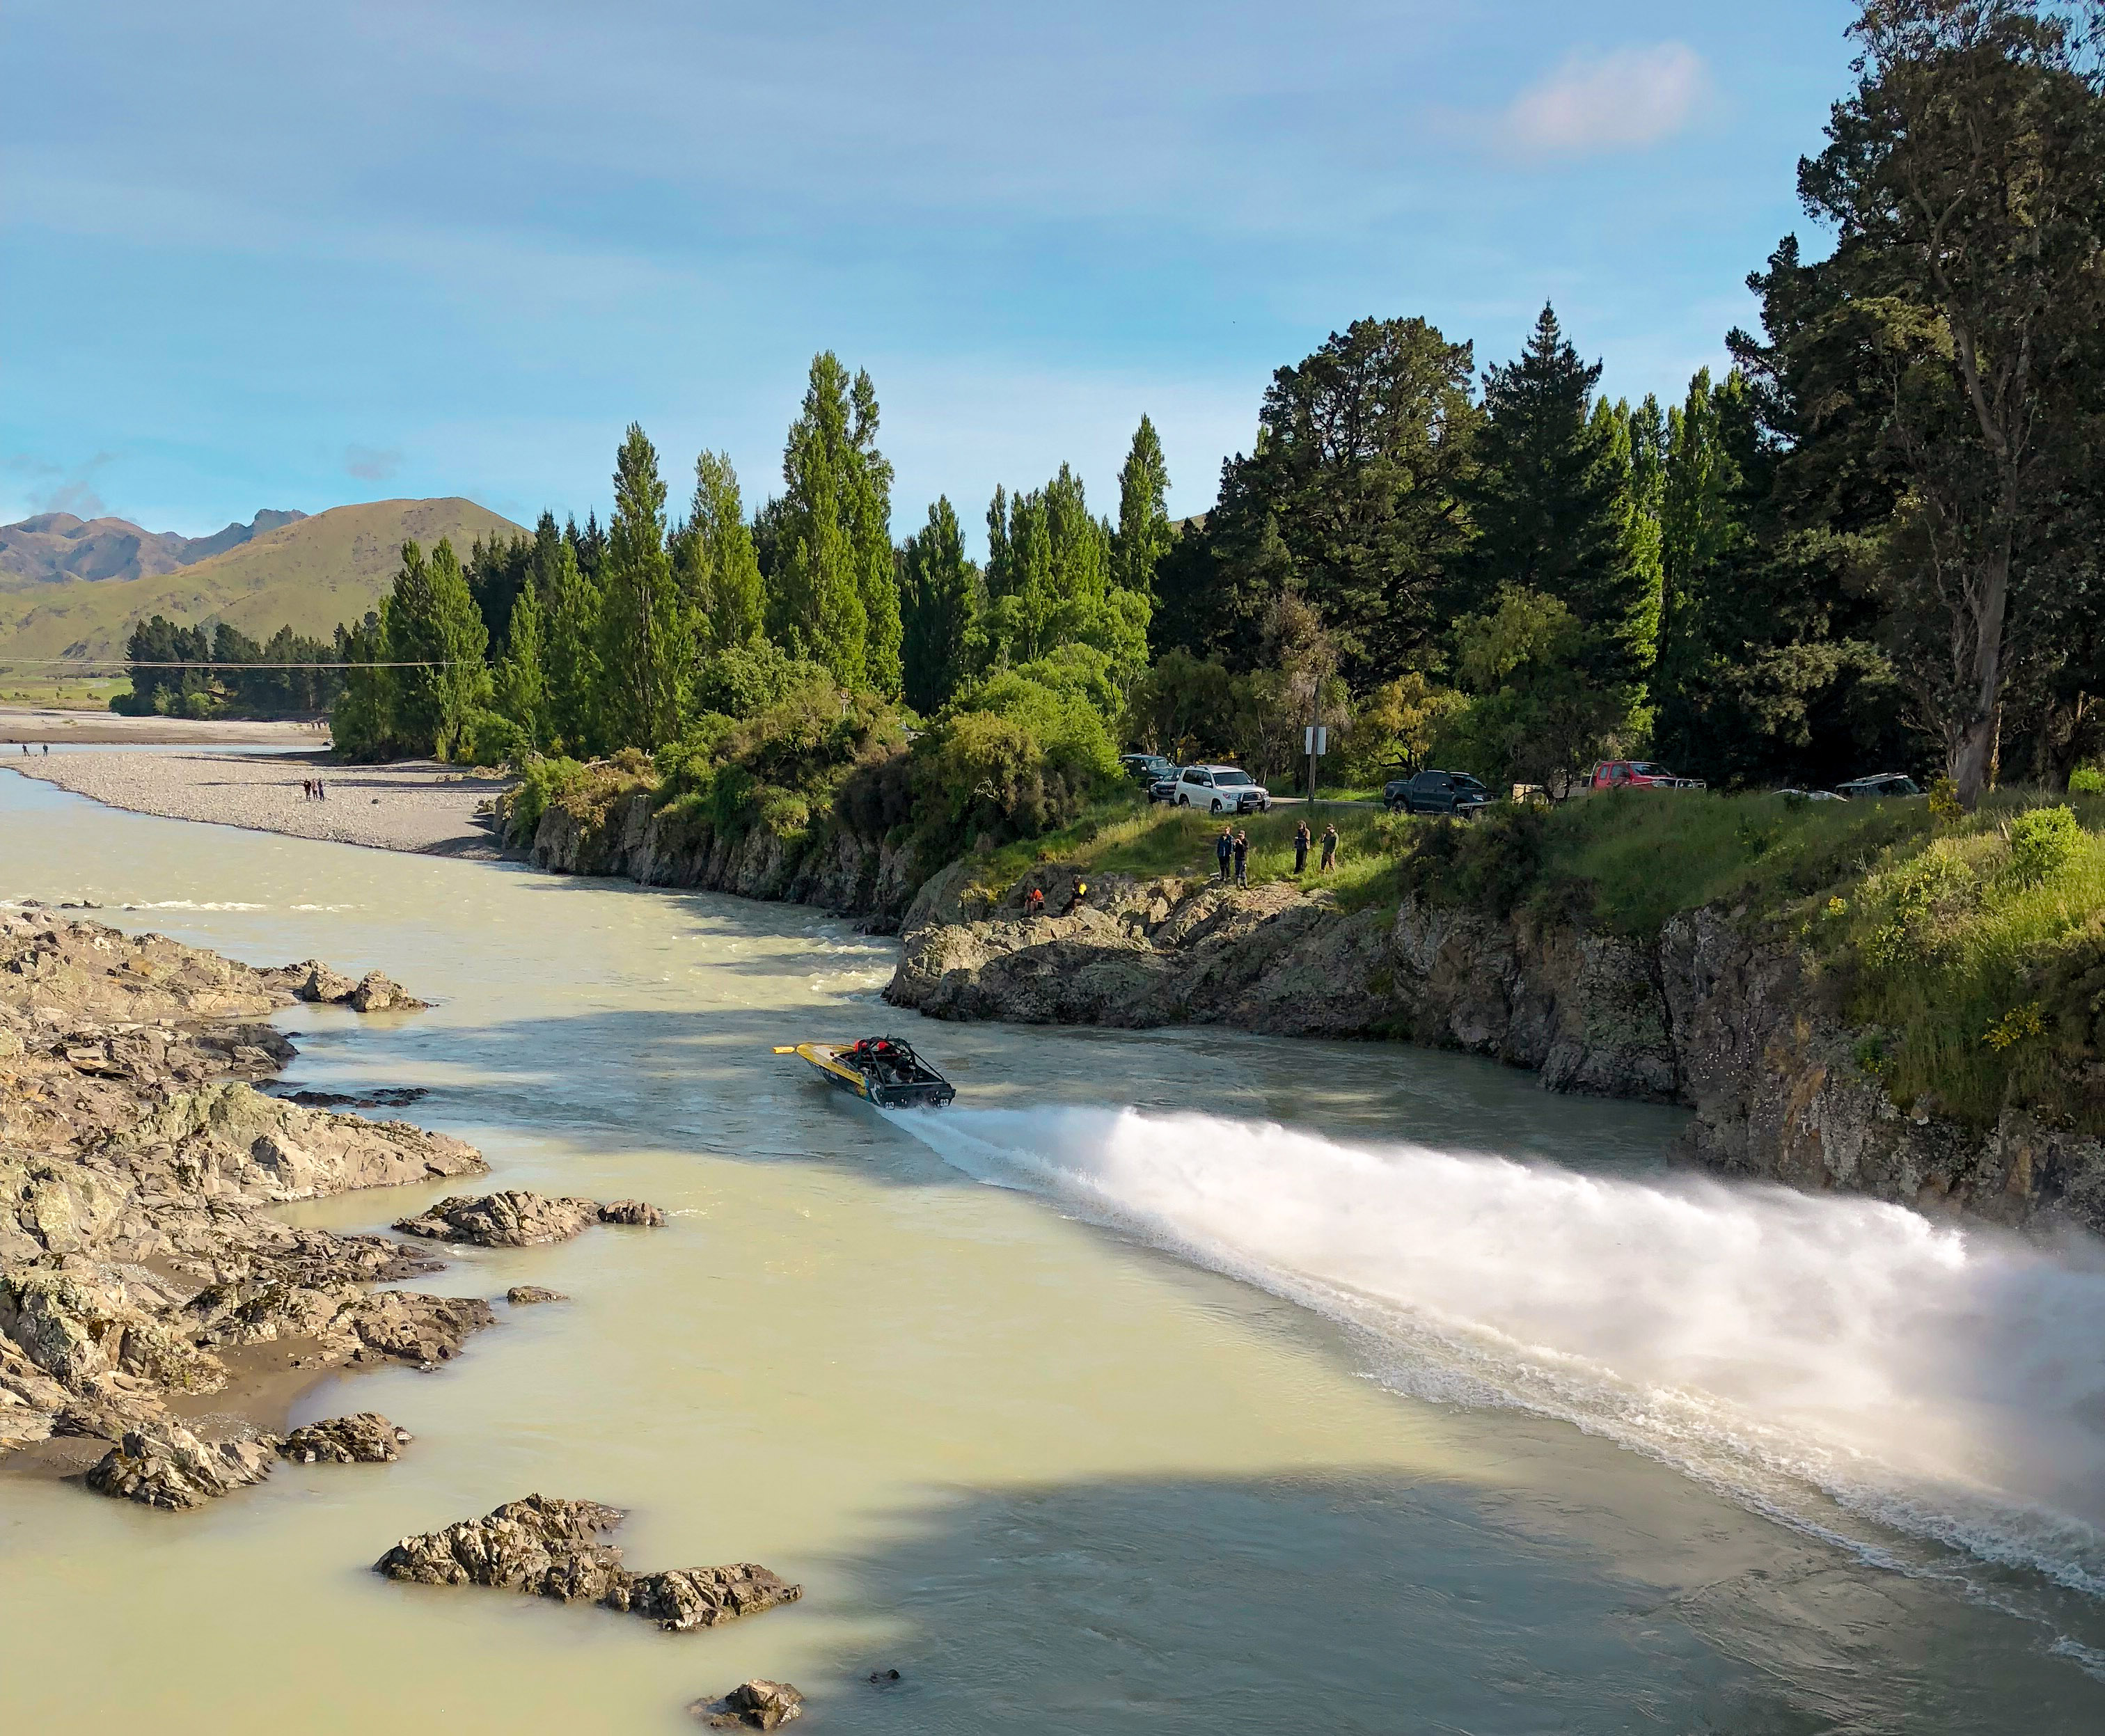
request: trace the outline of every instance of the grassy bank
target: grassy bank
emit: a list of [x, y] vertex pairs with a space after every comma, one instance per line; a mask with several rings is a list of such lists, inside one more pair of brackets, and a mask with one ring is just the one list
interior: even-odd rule
[[[1983, 1126], [2013, 1103], [2062, 1124], [2105, 1131], [2099, 1057], [2105, 1034], [2105, 798], [2004, 791], [1971, 815], [1933, 817], [1926, 801], [1820, 804], [1779, 797], [1639, 792], [1575, 801], [1554, 810], [1511, 809], [1469, 826], [1342, 808], [1319, 814], [1342, 834], [1338, 868], [1303, 877], [1308, 893], [1327, 889], [1343, 908], [1393, 908], [1406, 892], [1504, 918], [1520, 912], [1642, 941], [1680, 912], [1723, 907], [1774, 944], [1798, 947], [1839, 1017], [1865, 1032], [1857, 1064], [1882, 1078], [1902, 1108], [1924, 1105]], [[1218, 823], [1198, 815], [1123, 806], [1097, 810], [1060, 832], [993, 853], [984, 879], [1004, 888], [1037, 860], [1070, 860], [1100, 873], [1209, 877]], [[1290, 877], [1295, 810], [1241, 822], [1251, 838], [1250, 879], [1259, 885]]]

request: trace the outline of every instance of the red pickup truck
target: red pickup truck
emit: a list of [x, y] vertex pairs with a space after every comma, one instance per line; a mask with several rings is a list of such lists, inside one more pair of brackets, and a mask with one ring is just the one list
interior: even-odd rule
[[1597, 762], [1587, 783], [1592, 790], [1638, 788], [1684, 789], [1706, 788], [1704, 780], [1679, 777], [1657, 763], [1629, 760]]

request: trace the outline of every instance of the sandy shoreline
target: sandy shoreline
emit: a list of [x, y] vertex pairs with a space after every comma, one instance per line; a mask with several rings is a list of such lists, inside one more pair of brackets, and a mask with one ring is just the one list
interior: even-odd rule
[[230, 721], [126, 716], [106, 712], [70, 711], [55, 707], [0, 706], [0, 748], [12, 748], [20, 743], [132, 746], [159, 745], [275, 745], [293, 751], [321, 749], [331, 743], [327, 726], [290, 720]]
[[[129, 811], [382, 849], [489, 859], [503, 855], [488, 806], [507, 784], [504, 779], [475, 777], [436, 762], [418, 761], [379, 766], [342, 766], [315, 754], [131, 753], [113, 751], [25, 756], [0, 751], [0, 767]], [[318, 777], [326, 789], [325, 800], [310, 800], [303, 792], [303, 782]]]

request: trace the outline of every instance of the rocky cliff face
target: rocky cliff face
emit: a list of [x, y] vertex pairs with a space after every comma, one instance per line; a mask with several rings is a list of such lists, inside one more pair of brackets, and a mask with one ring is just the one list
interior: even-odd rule
[[1809, 1189], [1856, 1191], [1928, 1209], [1960, 1209], [2012, 1225], [2050, 1215], [2105, 1233], [2105, 1143], [2045, 1127], [2013, 1110], [1987, 1133], [1925, 1113], [1905, 1116], [1855, 1059], [1857, 1042], [1792, 948], [1763, 939], [1720, 910], [1689, 913], [1644, 943], [1517, 916], [1507, 922], [1407, 899], [1392, 920], [1373, 912], [1342, 914], [1324, 898], [1279, 884], [1245, 890], [1110, 876], [1092, 881], [1089, 906], [1070, 917], [1024, 917], [1022, 897], [1035, 884], [1055, 906], [1075, 878], [1072, 865], [1044, 865], [997, 900], [976, 887], [969, 862], [931, 880], [905, 916], [902, 957], [886, 998], [935, 1017], [1140, 1027], [1217, 1022], [1276, 1034], [1398, 1038], [1493, 1057], [1537, 1072], [1544, 1088], [1686, 1105], [1695, 1111], [1685, 1145], [1706, 1167]]
[[553, 805], [541, 816], [529, 850], [534, 865], [554, 872], [628, 877], [644, 885], [727, 892], [749, 898], [811, 905], [865, 918], [874, 932], [896, 931], [920, 881], [919, 871], [909, 849], [867, 838], [829, 821], [791, 839], [759, 828], [731, 838], [675, 816], [653, 814], [648, 792], [639, 790], [615, 801], [601, 817], [581, 818]]

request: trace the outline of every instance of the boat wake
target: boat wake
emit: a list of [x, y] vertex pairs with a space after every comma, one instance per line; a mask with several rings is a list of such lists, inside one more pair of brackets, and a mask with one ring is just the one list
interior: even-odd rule
[[[1884, 1568], [1954, 1579], [1969, 1594], [2027, 1615], [2026, 1589], [2058, 1587], [2086, 1607], [2105, 1595], [2105, 1250], [2087, 1239], [2049, 1249], [2000, 1233], [1937, 1225], [1899, 1207], [1692, 1179], [1634, 1180], [1408, 1145], [1352, 1145], [1277, 1125], [1126, 1110], [1070, 1109], [1039, 1112], [957, 1111], [901, 1118], [938, 1156], [981, 1180], [1043, 1194], [1072, 1211], [1318, 1310], [1352, 1330], [1377, 1377], [1397, 1390], [1432, 1401], [1514, 1407], [1564, 1421], [1669, 1463], [1745, 1505]], [[2105, 1680], [2105, 1659], [2063, 1635], [2056, 1648]]]

